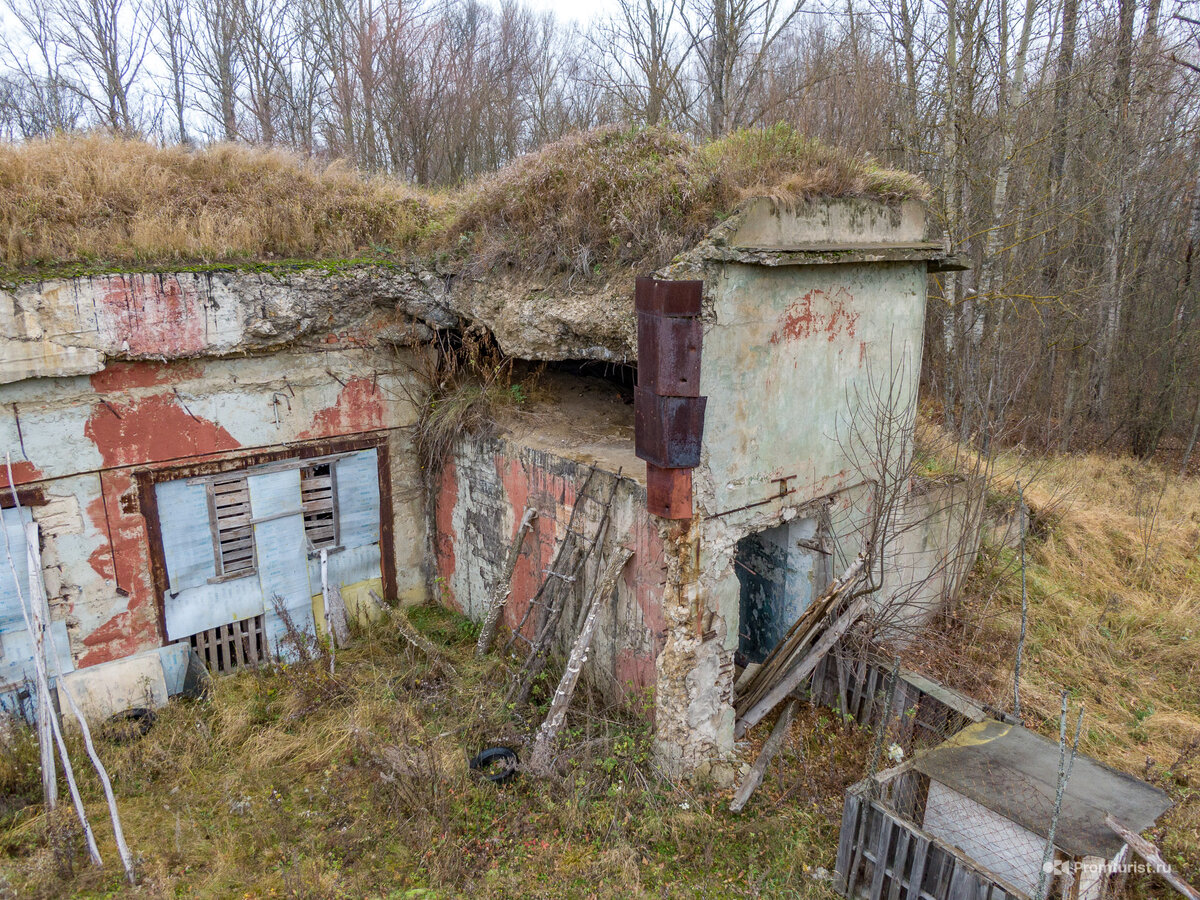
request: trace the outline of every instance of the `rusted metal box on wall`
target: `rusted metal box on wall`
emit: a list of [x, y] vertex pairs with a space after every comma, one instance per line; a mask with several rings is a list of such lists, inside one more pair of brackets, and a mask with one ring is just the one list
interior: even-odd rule
[[686, 519], [692, 515], [690, 470], [699, 464], [706, 400], [699, 395], [702, 339], [702, 281], [661, 281], [650, 278], [638, 278], [635, 299], [638, 323], [638, 383], [635, 393], [635, 444], [637, 456], [647, 462], [647, 492], [650, 511], [665, 518]]

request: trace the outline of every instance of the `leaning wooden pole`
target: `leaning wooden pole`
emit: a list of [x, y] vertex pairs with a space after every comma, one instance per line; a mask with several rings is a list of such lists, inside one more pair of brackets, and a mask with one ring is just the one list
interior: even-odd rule
[[868, 594], [858, 598], [828, 627], [805, 657], [775, 684], [766, 696], [745, 713], [735, 726], [735, 737], [739, 739], [797, 688], [813, 672], [820, 661], [842, 637], [868, 610], [871, 598]]
[[783, 709], [771, 733], [765, 742], [758, 757], [741, 782], [729, 807], [731, 812], [740, 814], [753, 793], [761, 784], [770, 763], [782, 748], [785, 741], [799, 701], [793, 698]]
[[621, 571], [633, 554], [628, 548], [621, 547], [614, 554], [589, 599], [587, 616], [574, 644], [548, 713], [536, 736], [527, 766], [528, 770], [535, 774], [544, 775], [549, 773], [552, 767], [554, 743], [565, 721], [566, 712], [573, 694], [595, 630], [603, 600], [614, 588]]
[[1200, 893], [1176, 874], [1164, 859], [1153, 844], [1116, 820], [1110, 813], [1106, 818], [1106, 826], [1120, 837], [1140, 856], [1149, 864], [1151, 868], [1180, 894], [1189, 900], [1200, 900]]
[[[68, 685], [63, 681], [56, 651], [51, 643], [46, 657], [53, 662], [52, 670], [59, 686], [60, 693], [66, 700], [79, 726], [88, 756], [100, 780], [108, 807], [116, 845], [128, 879], [131, 885], [136, 882], [132, 856], [124, 837], [123, 828], [110, 778], [95, 748], [87, 720], [78, 706]], [[30, 562], [31, 608], [36, 609], [40, 608], [48, 610], [45, 586], [41, 576], [42, 568], [37, 523], [30, 523], [25, 526], [25, 534]]]
[[[61, 757], [65, 777], [72, 800], [83, 830], [90, 857], [96, 865], [102, 865], [102, 859], [75, 780], [74, 773], [63, 737], [60, 724], [52, 703], [48, 703], [46, 716], [50, 727], [50, 734], [45, 737], [48, 742], [52, 737]], [[26, 628], [32, 635], [36, 633], [35, 619], [32, 604], [26, 601], [25, 591], [20, 584], [7, 527], [0, 527], [4, 539], [5, 553]], [[45, 655], [35, 652], [34, 657], [35, 687], [39, 696], [39, 712], [41, 712], [41, 698], [50, 699], [50, 690]], [[15, 510], [20, 510], [20, 502], [15, 487], [10, 458], [6, 455], [7, 474]]]
[[495, 636], [503, 608], [511, 591], [510, 586], [525, 535], [531, 529], [532, 523], [537, 514], [535, 509], [527, 507], [510, 544], [502, 573], [497, 579], [485, 609], [485, 616], [477, 642], [475, 656], [480, 659], [489, 651]]

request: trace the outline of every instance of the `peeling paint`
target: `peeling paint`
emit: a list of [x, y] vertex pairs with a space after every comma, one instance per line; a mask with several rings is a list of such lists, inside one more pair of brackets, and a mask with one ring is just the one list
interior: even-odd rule
[[188, 412], [174, 394], [166, 393], [141, 398], [124, 403], [107, 401], [96, 404], [84, 428], [85, 435], [98, 449], [106, 466], [134, 465], [199, 456], [238, 448], [239, 444], [224, 427]]
[[155, 593], [150, 577], [149, 537], [143, 517], [138, 512], [127, 512], [121, 498], [136, 492], [132, 477], [126, 472], [112, 472], [99, 476], [101, 494], [87, 505], [86, 514], [98, 532], [108, 537], [92, 551], [88, 561], [92, 569], [109, 584], [113, 594], [108, 619], [83, 637], [81, 643], [87, 649], [78, 658], [78, 667], [84, 667], [117, 659], [162, 643]]
[[771, 335], [770, 342], [803, 340], [818, 334], [824, 334], [831, 343], [843, 334], [854, 339], [860, 313], [847, 308], [853, 302], [853, 296], [844, 288], [838, 287], [831, 293], [818, 289], [813, 289], [788, 305], [780, 319], [779, 328]]
[[385, 416], [383, 393], [378, 384], [371, 379], [356, 376], [349, 379], [342, 388], [334, 405], [314, 412], [311, 426], [299, 434], [300, 439], [311, 439], [374, 430], [383, 427]]

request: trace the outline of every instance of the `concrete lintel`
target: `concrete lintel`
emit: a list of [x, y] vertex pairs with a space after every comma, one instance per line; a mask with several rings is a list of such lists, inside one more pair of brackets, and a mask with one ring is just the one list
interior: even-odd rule
[[704, 258], [713, 261], [775, 267], [857, 263], [928, 262], [931, 269], [947, 261], [944, 244], [936, 242], [892, 243], [880, 242], [855, 244], [812, 244], [775, 248], [737, 247], [714, 247], [704, 252]]

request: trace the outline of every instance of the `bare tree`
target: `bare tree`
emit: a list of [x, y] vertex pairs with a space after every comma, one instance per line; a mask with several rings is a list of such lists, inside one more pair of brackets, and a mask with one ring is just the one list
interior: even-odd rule
[[701, 0], [684, 19], [705, 93], [705, 107], [709, 137], [715, 138], [745, 123], [749, 97], [757, 87], [773, 45], [800, 13], [804, 0]]
[[682, 0], [619, 0], [616, 12], [598, 24], [588, 39], [603, 55], [605, 65], [601, 72], [605, 84], [617, 98], [630, 120], [654, 126], [669, 116], [671, 100], [680, 103], [682, 69], [689, 58], [691, 47], [679, 39], [683, 11]]

